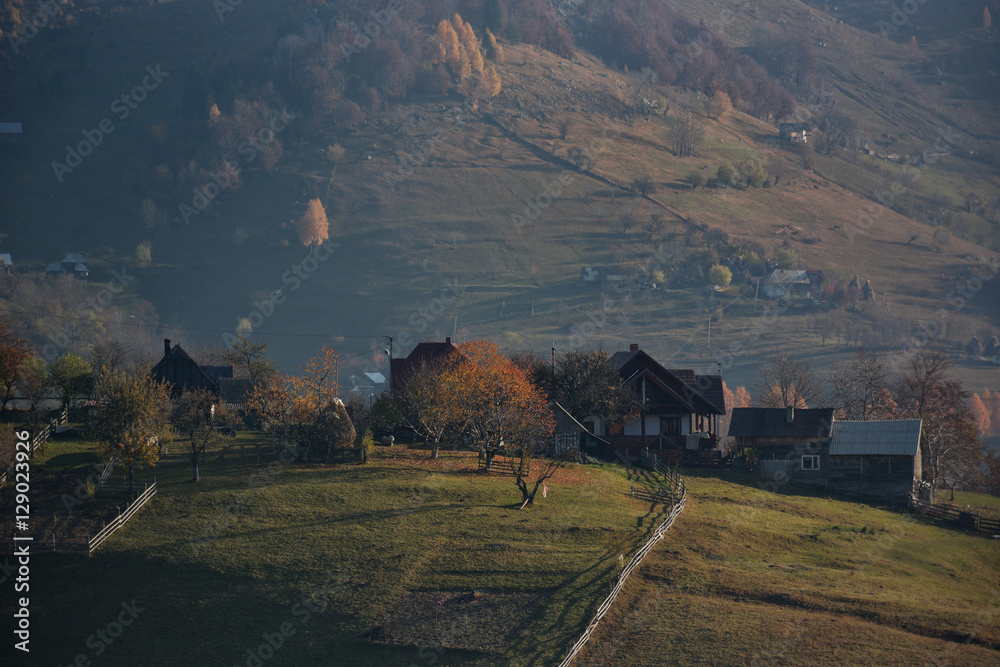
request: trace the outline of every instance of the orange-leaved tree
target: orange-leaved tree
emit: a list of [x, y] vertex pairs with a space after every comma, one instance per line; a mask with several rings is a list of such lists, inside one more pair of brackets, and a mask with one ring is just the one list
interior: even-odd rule
[[311, 199], [306, 212], [295, 224], [302, 245], [321, 244], [329, 239], [329, 224], [325, 210], [322, 203], [319, 199]]
[[458, 416], [467, 434], [477, 448], [488, 472], [498, 454], [510, 459], [516, 484], [522, 495], [522, 507], [533, 502], [536, 493], [545, 480], [552, 477], [563, 461], [556, 459], [536, 462], [535, 457], [544, 452], [549, 445], [554, 427], [554, 420], [543, 392], [533, 385], [527, 373], [500, 352], [495, 342], [472, 341], [461, 346], [462, 357], [449, 374], [449, 388], [453, 395]]
[[456, 387], [461, 378], [454, 370], [461, 357], [457, 352], [446, 357], [425, 360], [417, 365], [403, 381], [395, 396], [397, 405], [406, 424], [431, 445], [430, 459], [437, 459], [441, 441], [450, 435], [456, 438], [464, 426], [459, 393]]
[[255, 387], [250, 401], [252, 409], [265, 420], [274, 437], [291, 440], [303, 449], [303, 459], [307, 460], [312, 447], [326, 448], [326, 462], [335, 447], [343, 448], [352, 445], [356, 434], [344, 407], [338, 396], [337, 368], [339, 355], [332, 348], [324, 347], [302, 369], [302, 375], [277, 374]]

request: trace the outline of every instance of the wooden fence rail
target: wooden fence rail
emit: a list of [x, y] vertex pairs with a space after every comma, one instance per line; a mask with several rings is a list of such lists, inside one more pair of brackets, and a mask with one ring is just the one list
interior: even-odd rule
[[[610, 609], [614, 601], [622, 589], [626, 580], [648, 554], [664, 536], [667, 530], [673, 525], [674, 521], [684, 508], [686, 501], [686, 484], [680, 480], [679, 489], [679, 500], [672, 508], [668, 516], [653, 533], [649, 540], [639, 549], [620, 574], [610, 593], [600, 606], [580, 638], [576, 641], [558, 667], [568, 667], [579, 654], [601, 620]], [[665, 467], [662, 472], [667, 473]]]
[[[68, 418], [68, 411], [64, 408], [57, 419], [53, 419], [48, 425], [36, 434], [31, 440], [29, 452], [29, 457], [33, 456], [34, 452], [45, 444], [50, 436], [56, 432], [57, 427], [65, 423]], [[13, 478], [16, 464], [12, 464], [9, 468], [0, 473], [0, 488], [4, 485], [8, 479]]]
[[914, 510], [937, 519], [950, 522], [973, 531], [988, 533], [992, 535], [1000, 535], [1000, 519], [984, 517], [979, 514], [941, 505], [935, 505], [921, 501], [911, 500], [910, 505]]
[[[123, 527], [125, 523], [135, 515], [141, 507], [157, 493], [157, 486], [155, 479], [151, 484], [147, 483], [143, 492], [98, 533], [84, 541], [56, 541], [54, 535], [52, 541], [31, 542], [31, 551], [36, 552], [73, 553], [92, 554], [112, 535]], [[11, 541], [7, 541], [7, 548], [13, 550], [15, 542]], [[22, 546], [25, 542], [19, 542]]]

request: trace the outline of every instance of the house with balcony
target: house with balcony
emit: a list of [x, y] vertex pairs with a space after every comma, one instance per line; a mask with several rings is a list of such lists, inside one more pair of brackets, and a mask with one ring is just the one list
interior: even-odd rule
[[607, 423], [595, 417], [583, 420], [583, 424], [598, 438], [585, 444], [588, 454], [634, 463], [642, 457], [653, 457], [668, 463], [694, 462], [702, 459], [719, 457], [719, 418], [727, 413], [721, 375], [701, 375], [690, 369], [667, 369], [639, 348], [639, 344], [630, 344], [629, 350], [616, 352], [608, 361], [618, 372], [623, 384], [628, 386], [640, 400], [641, 406], [619, 424]]

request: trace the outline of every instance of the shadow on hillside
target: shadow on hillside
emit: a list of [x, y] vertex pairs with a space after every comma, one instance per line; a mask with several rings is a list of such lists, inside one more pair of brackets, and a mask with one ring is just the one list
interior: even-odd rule
[[717, 479], [782, 497], [791, 498], [795, 497], [825, 499], [864, 505], [874, 508], [897, 512], [906, 511], [906, 504], [892, 503], [861, 495], [854, 495], [814, 486], [797, 485], [792, 483], [781, 484], [775, 488], [771, 485], [765, 485], [766, 481], [754, 474], [722, 470], [698, 470], [681, 468], [681, 474], [689, 483], [689, 491], [692, 485], [692, 480], [703, 479]]

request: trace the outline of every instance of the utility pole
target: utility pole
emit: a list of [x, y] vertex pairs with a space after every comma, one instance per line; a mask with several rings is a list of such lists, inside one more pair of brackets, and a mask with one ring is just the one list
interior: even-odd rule
[[392, 359], [393, 347], [393, 338], [392, 336], [388, 336], [389, 348], [389, 357], [390, 361]]
[[555, 357], [556, 348], [552, 347], [551, 350], [551, 366], [554, 377]]
[[710, 314], [708, 320], [708, 349], [710, 353], [711, 347], [711, 322], [712, 318]]

